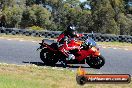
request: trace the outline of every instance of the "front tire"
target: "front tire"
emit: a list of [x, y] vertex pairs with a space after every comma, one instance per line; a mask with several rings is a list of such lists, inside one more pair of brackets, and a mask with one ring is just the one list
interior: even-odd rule
[[40, 57], [42, 61], [43, 61], [45, 65], [54, 66], [58, 61], [58, 60], [55, 54], [46, 50], [47, 49], [42, 49], [40, 53]]
[[105, 58], [101, 55], [96, 57], [89, 56], [91, 57], [87, 58], [86, 62], [89, 66], [93, 68], [100, 69], [105, 63]]

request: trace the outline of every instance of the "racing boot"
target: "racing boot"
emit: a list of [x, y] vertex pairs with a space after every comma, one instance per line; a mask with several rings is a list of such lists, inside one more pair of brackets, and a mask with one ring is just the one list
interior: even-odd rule
[[68, 56], [67, 60], [74, 60], [75, 58], [76, 57], [72, 54], [68, 54]]

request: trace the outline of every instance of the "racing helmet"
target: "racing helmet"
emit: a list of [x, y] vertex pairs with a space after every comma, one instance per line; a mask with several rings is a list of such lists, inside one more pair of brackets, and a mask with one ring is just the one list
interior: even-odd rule
[[68, 35], [73, 38], [74, 37], [77, 35], [76, 27], [72, 24], [71, 24], [67, 26], [67, 31], [66, 29], [67, 35]]

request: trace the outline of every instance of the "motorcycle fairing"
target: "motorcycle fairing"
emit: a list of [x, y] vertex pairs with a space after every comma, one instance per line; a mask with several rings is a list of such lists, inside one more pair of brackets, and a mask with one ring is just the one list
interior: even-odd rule
[[91, 56], [91, 55], [95, 57], [100, 55], [100, 52], [94, 47], [90, 48], [92, 49], [82, 50], [78, 51], [77, 54], [80, 55], [75, 58], [79, 61], [83, 61], [82, 60], [87, 58], [87, 56]]

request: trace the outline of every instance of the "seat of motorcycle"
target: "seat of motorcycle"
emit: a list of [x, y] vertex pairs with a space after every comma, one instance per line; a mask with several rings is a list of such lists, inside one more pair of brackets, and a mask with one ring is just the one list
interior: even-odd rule
[[57, 43], [57, 41], [56, 40], [44, 39], [42, 41], [47, 44], [51, 45], [53, 43]]

